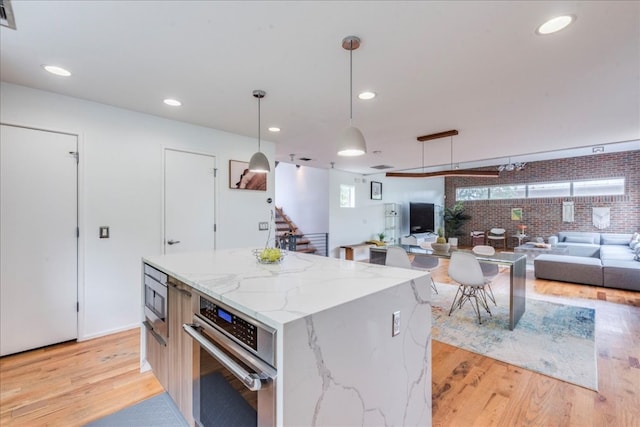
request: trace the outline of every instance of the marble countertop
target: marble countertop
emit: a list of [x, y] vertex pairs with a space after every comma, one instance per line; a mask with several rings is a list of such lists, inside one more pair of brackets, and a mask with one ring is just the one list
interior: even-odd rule
[[278, 330], [287, 323], [396, 286], [426, 275], [425, 271], [385, 267], [378, 265], [293, 252], [289, 252], [279, 264], [259, 264], [253, 254], [253, 248], [241, 248], [200, 252], [142, 257], [144, 261], [162, 270], [197, 290], [234, 308]]

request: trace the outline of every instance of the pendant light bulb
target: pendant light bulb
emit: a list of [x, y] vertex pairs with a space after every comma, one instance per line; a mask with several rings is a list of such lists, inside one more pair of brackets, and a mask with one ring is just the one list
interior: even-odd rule
[[337, 154], [341, 156], [358, 156], [366, 153], [366, 143], [362, 132], [358, 129], [352, 126], [353, 111], [352, 66], [352, 56], [353, 50], [357, 49], [360, 45], [360, 39], [355, 36], [346, 36], [342, 42], [342, 47], [350, 52], [350, 115], [349, 128], [342, 132], [338, 141], [338, 149]]
[[266, 173], [270, 172], [270, 167], [269, 162], [266, 156], [260, 151], [261, 145], [261, 131], [260, 127], [261, 111], [261, 99], [266, 96], [266, 92], [261, 90], [253, 90], [253, 96], [258, 99], [258, 152], [252, 155], [251, 159], [250, 159], [248, 168], [250, 172], [262, 173]]

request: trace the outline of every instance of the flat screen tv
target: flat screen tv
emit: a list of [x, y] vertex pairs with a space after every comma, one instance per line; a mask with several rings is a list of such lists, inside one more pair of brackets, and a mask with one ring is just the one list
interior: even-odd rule
[[409, 231], [411, 234], [418, 233], [435, 232], [434, 228], [435, 226], [435, 205], [431, 203], [418, 203], [410, 202], [409, 217], [410, 226]]

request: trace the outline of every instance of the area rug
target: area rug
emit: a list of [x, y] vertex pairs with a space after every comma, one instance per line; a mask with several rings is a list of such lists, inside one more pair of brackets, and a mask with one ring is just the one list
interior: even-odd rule
[[597, 362], [595, 344], [595, 309], [553, 303], [528, 298], [526, 302], [526, 311], [514, 330], [510, 331], [508, 327], [509, 311], [509, 295], [503, 292], [495, 292], [497, 307], [490, 302], [491, 317], [481, 308], [482, 324], [478, 324], [477, 316], [468, 302], [449, 316], [449, 310], [457, 289], [453, 284], [437, 283], [439, 294], [432, 293], [433, 321], [432, 339], [476, 353], [597, 391]]
[[179, 410], [167, 393], [164, 393], [150, 398], [93, 422], [86, 425], [86, 427], [184, 427], [188, 427], [187, 421], [183, 418]]

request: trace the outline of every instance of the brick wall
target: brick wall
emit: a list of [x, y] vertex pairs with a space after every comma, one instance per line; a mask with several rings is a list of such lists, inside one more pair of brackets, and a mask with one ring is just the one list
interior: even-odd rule
[[[449, 177], [445, 179], [446, 206], [450, 208], [455, 202], [455, 187], [495, 185], [617, 177], [625, 176], [625, 194], [620, 196], [576, 197], [563, 197], [532, 199], [518, 199], [487, 201], [464, 201], [465, 212], [473, 218], [464, 225], [464, 236], [460, 240], [460, 245], [471, 245], [469, 234], [472, 230], [488, 230], [494, 226], [507, 229], [507, 243], [509, 247], [517, 246], [517, 239], [510, 237], [517, 232], [516, 226], [520, 224], [527, 225], [527, 233], [531, 238], [540, 237], [546, 238], [560, 231], [579, 231], [617, 233], [630, 233], [640, 230], [640, 151], [632, 151], [527, 163], [523, 171], [502, 171], [499, 178]], [[600, 230], [592, 224], [592, 207], [610, 207], [611, 218], [610, 227]], [[567, 223], [562, 222], [562, 201], [573, 201], [575, 205], [575, 222]], [[511, 220], [511, 208], [523, 208], [523, 221]]]

